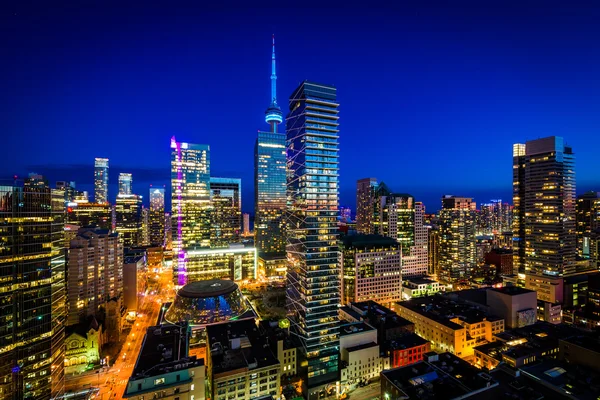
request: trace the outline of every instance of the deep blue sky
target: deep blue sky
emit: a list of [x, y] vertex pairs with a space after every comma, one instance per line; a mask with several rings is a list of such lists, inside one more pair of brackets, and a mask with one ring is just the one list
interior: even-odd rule
[[[478, 203], [499, 197], [511, 200], [512, 143], [552, 135], [562, 135], [576, 152], [578, 192], [600, 188], [599, 164], [600, 126], [600, 3], [532, 1], [400, 1], [394, 6], [378, 2], [346, 2], [319, 8], [318, 3], [299, 9], [281, 6], [292, 3], [283, 1], [254, 7], [232, 2], [111, 2], [91, 0], [83, 1], [3, 2], [0, 23], [0, 131], [1, 139], [0, 176], [23, 175], [32, 170], [46, 175], [52, 180], [76, 180], [80, 189], [92, 189], [94, 156], [110, 157], [112, 185], [120, 172], [133, 172], [134, 190], [147, 197], [148, 184], [169, 184], [169, 138], [174, 135], [181, 141], [210, 144], [213, 176], [242, 177], [244, 211], [253, 210], [253, 147], [257, 129], [266, 129], [263, 113], [269, 102], [270, 37], [276, 35], [280, 104], [287, 107], [287, 97], [304, 78], [337, 86], [340, 105], [340, 159], [341, 203], [354, 206], [355, 180], [370, 176], [379, 177], [396, 191], [412, 193], [432, 211], [438, 208], [440, 195], [448, 193], [475, 197]], [[379, 8], [364, 8], [371, 3]]]

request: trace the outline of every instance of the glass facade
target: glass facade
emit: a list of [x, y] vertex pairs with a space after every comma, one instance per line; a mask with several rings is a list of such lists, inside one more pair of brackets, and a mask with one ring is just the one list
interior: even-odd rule
[[119, 187], [118, 194], [121, 195], [129, 195], [133, 194], [132, 189], [132, 174], [130, 173], [121, 173], [119, 174], [118, 183]]
[[112, 229], [112, 207], [107, 203], [100, 204], [94, 203], [76, 203], [72, 204], [68, 204], [66, 218], [66, 222], [72, 224], [80, 226], [78, 227], [96, 226], [105, 229]]
[[212, 206], [210, 200], [210, 149], [208, 145], [194, 144], [177, 142], [173, 136], [171, 140], [171, 179], [172, 213], [171, 213], [174, 259], [174, 278], [176, 286], [182, 286], [187, 283], [186, 262], [186, 250], [210, 247], [211, 219]]
[[152, 188], [151, 186], [150, 190], [149, 229], [149, 236], [150, 244], [154, 246], [163, 246], [165, 243], [165, 205], [164, 207], [165, 199], [165, 188]]
[[100, 204], [108, 203], [108, 176], [109, 160], [106, 158], [95, 158], [95, 170], [94, 183], [95, 195], [94, 199], [96, 203], [102, 203]]
[[185, 252], [186, 260], [186, 278], [188, 283], [211, 279], [228, 279], [236, 281], [254, 279], [256, 279], [256, 268], [257, 262], [256, 249], [251, 247], [244, 247], [240, 245], [240, 247], [213, 249], [189, 250]]
[[514, 265], [521, 273], [537, 275], [564, 276], [576, 272], [576, 208], [574, 155], [571, 147], [565, 146], [562, 137], [553, 136], [515, 145], [513, 155], [513, 193], [514, 205], [513, 238]]
[[293, 331], [297, 334], [302, 343], [301, 350], [307, 360], [307, 385], [309, 389], [336, 380], [338, 375], [339, 344], [338, 309], [340, 302], [340, 277], [337, 218], [339, 213], [338, 200], [338, 107], [335, 88], [305, 81], [294, 91], [289, 100], [289, 112], [286, 119], [287, 145], [287, 175], [288, 209], [286, 226], [288, 267], [287, 280], [287, 304]]
[[241, 233], [242, 225], [241, 198], [241, 179], [231, 178], [224, 178], [210, 177], [210, 184], [211, 202], [213, 210], [211, 226], [211, 247], [225, 247], [232, 243], [239, 242], [239, 237]]
[[23, 187], [0, 186], [0, 389], [0, 399], [21, 399], [25, 398], [48, 399], [61, 395], [64, 390], [65, 265], [64, 246], [64, 192], [52, 190], [42, 181], [32, 181], [28, 180]]
[[118, 195], [115, 204], [115, 228], [121, 238], [125, 247], [129, 247], [141, 245], [143, 243], [142, 210], [142, 200], [141, 196], [135, 195]]
[[284, 133], [274, 132], [258, 132], [258, 137], [255, 146], [255, 222], [254, 226], [255, 236], [255, 244], [260, 254], [285, 254], [285, 246], [284, 215], [286, 207], [286, 137]]
[[472, 269], [476, 267], [477, 258], [476, 247], [476, 219], [475, 204], [471, 198], [462, 198], [451, 196], [444, 196], [442, 200], [442, 208], [439, 214], [439, 268], [438, 277], [440, 281], [447, 283], [454, 283], [470, 277]]

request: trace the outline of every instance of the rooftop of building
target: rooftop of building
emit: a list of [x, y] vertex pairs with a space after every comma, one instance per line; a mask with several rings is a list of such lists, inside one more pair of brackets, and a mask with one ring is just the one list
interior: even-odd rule
[[196, 281], [187, 284], [180, 289], [177, 293], [178, 296], [188, 298], [201, 298], [221, 296], [222, 295], [231, 293], [237, 290], [238, 286], [232, 280], [213, 279], [212, 280]]
[[433, 279], [432, 279], [425, 277], [408, 277], [403, 279], [404, 282], [410, 282], [418, 285], [421, 284], [431, 284], [436, 283], [438, 282]]
[[464, 329], [460, 324], [450, 321], [456, 318], [467, 323], [471, 324], [483, 321], [495, 321], [503, 319], [493, 315], [489, 314], [471, 305], [450, 299], [443, 296], [429, 296], [396, 303], [400, 305], [431, 319], [445, 326], [454, 330]]
[[422, 346], [430, 342], [413, 333], [409, 333], [393, 339], [389, 341], [387, 341], [386, 345], [389, 350], [397, 350], [413, 348], [418, 346]]
[[352, 323], [340, 325], [340, 337], [360, 333], [376, 330], [372, 326], [364, 322], [356, 322]]
[[261, 320], [258, 324], [262, 334], [268, 338], [270, 344], [272, 349], [276, 349], [277, 343], [279, 341], [283, 341], [284, 350], [287, 350], [296, 347], [288, 334], [288, 330], [279, 326], [282, 321], [274, 320]]
[[370, 248], [383, 246], [395, 248], [399, 249], [400, 247], [399, 243], [394, 239], [385, 236], [377, 235], [356, 234], [354, 235], [347, 235], [342, 237], [341, 241], [345, 249], [346, 248], [355, 248], [357, 247]]
[[572, 336], [568, 338], [562, 339], [561, 340], [569, 344], [572, 344], [586, 349], [587, 350], [597, 353], [600, 353], [600, 341], [596, 338], [588, 336]]
[[179, 326], [166, 324], [148, 328], [144, 337], [143, 343], [130, 379], [134, 380], [158, 375], [170, 372], [176, 369], [184, 369], [193, 367], [203, 365], [203, 359], [198, 360], [194, 357], [188, 357], [188, 339], [189, 333], [186, 326]]
[[535, 293], [535, 291], [516, 286], [503, 286], [505, 287], [496, 288], [492, 288], [488, 289], [488, 290], [501, 293], [507, 295], [512, 296], [516, 296], [531, 293]]
[[409, 399], [436, 399], [440, 398], [449, 399], [464, 396], [474, 391], [486, 388], [495, 382], [491, 376], [482, 372], [465, 361], [449, 353], [443, 353], [435, 357], [425, 358], [432, 361], [423, 361], [403, 367], [384, 371], [380, 374], [400, 390], [404, 392]]
[[125, 264], [133, 264], [137, 263], [142, 259], [145, 257], [142, 255], [131, 255], [133, 256], [128, 256], [124, 257], [123, 262]]
[[490, 342], [479, 346], [474, 347], [474, 350], [482, 353], [490, 357], [496, 358], [496, 359], [500, 360], [502, 351], [507, 347], [506, 343], [499, 341]]
[[359, 311], [365, 315], [369, 313], [369, 312], [373, 312], [382, 315], [387, 315], [396, 314], [392, 310], [372, 300], [367, 300], [369, 301], [355, 302], [350, 303], [350, 307], [351, 307], [355, 310]]
[[353, 318], [357, 320], [362, 320], [363, 316], [360, 313], [353, 309], [349, 306], [343, 306], [339, 309], [344, 313], [346, 313], [349, 315]]
[[274, 366], [280, 364], [278, 360], [271, 350], [266, 336], [262, 335], [254, 320], [241, 320], [239, 321], [210, 325], [206, 327], [207, 347], [208, 358], [211, 356], [213, 375], [242, 368], [253, 369]]
[[600, 396], [600, 376], [591, 369], [572, 364], [569, 364], [555, 360], [545, 360], [541, 362], [520, 367], [527, 377], [532, 377], [531, 381], [536, 382], [536, 380], [553, 389], [563, 396], [558, 396], [556, 392], [554, 396], [548, 398], [574, 398], [582, 400], [597, 400]]
[[374, 342], [367, 342], [369, 343], [365, 343], [350, 347], [349, 346], [346, 350], [349, 352], [353, 352], [365, 349], [367, 348], [378, 347], [378, 344]]

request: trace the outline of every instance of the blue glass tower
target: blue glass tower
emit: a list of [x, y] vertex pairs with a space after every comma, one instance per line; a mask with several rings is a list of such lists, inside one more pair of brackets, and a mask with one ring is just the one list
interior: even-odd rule
[[301, 341], [301, 350], [307, 362], [306, 381], [305, 389], [310, 400], [315, 397], [323, 386], [338, 379], [339, 340], [338, 307], [340, 301], [340, 279], [337, 218], [339, 213], [338, 200], [338, 104], [336, 100], [336, 89], [330, 86], [304, 81], [289, 97], [289, 112], [286, 119], [287, 145], [287, 185], [288, 207], [286, 224], [288, 269], [287, 274], [287, 306], [293, 331]]
[[277, 103], [276, 88], [275, 51], [273, 37], [271, 84], [271, 103], [265, 113], [265, 121], [270, 124], [270, 132], [259, 131], [255, 147], [255, 244], [261, 256], [280, 257], [284, 262], [285, 251], [284, 214], [286, 207], [286, 154], [285, 149], [286, 137], [284, 133], [278, 132], [278, 126], [282, 121], [282, 113]]

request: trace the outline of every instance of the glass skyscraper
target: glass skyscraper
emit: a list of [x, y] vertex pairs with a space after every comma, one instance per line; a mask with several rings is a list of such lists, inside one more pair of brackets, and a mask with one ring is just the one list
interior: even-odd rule
[[211, 219], [210, 220], [212, 208], [210, 198], [210, 149], [208, 145], [194, 144], [179, 142], [173, 137], [171, 141], [171, 156], [172, 212], [171, 216], [172, 226], [174, 261], [174, 277], [176, 285], [184, 285], [186, 281], [186, 250], [210, 247]]
[[132, 174], [130, 173], [120, 173], [119, 176], [118, 181], [119, 189], [118, 194], [123, 195], [129, 195], [133, 194], [132, 189]]
[[572, 148], [564, 144], [562, 137], [553, 136], [513, 145], [513, 201], [514, 205], [513, 234], [513, 264], [519, 272], [529, 275], [565, 276], [576, 272], [576, 207], [574, 154]]
[[108, 176], [109, 160], [106, 158], [95, 158], [95, 166], [94, 187], [95, 191], [94, 195], [94, 201], [101, 204], [108, 203]]
[[239, 235], [241, 234], [242, 224], [241, 199], [241, 179], [235, 178], [226, 178], [210, 177], [210, 186], [212, 210], [211, 247], [227, 247], [229, 244], [239, 242]]
[[255, 146], [255, 221], [254, 225], [255, 237], [255, 245], [261, 255], [281, 256], [285, 254], [284, 214], [286, 207], [286, 137], [284, 133], [278, 132], [278, 127], [282, 120], [282, 113], [277, 103], [276, 88], [275, 49], [273, 40], [272, 58], [271, 89], [271, 103], [265, 113], [265, 120], [270, 126], [270, 132], [259, 131]]
[[287, 188], [288, 200], [287, 224], [287, 252], [288, 262], [287, 285], [287, 306], [293, 332], [301, 339], [300, 349], [307, 362], [305, 388], [309, 398], [313, 398], [317, 390], [325, 384], [335, 381], [338, 377], [339, 342], [338, 309], [340, 302], [340, 276], [337, 217], [339, 213], [338, 200], [338, 104], [336, 100], [336, 88], [304, 80], [289, 98], [289, 112], [286, 119], [288, 170]]
[[64, 218], [64, 192], [50, 189], [42, 177], [36, 176], [26, 180], [22, 187], [12, 184], [0, 187], [0, 306], [0, 399], [51, 399], [62, 395], [64, 387], [65, 291]]
[[115, 228], [121, 238], [125, 247], [144, 245], [143, 235], [142, 218], [142, 197], [134, 194], [131, 195], [119, 194], [116, 199], [114, 210], [115, 214]]
[[150, 244], [154, 246], [163, 246], [165, 242], [165, 188], [156, 188], [150, 187], [149, 229], [149, 236]]

